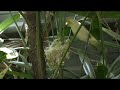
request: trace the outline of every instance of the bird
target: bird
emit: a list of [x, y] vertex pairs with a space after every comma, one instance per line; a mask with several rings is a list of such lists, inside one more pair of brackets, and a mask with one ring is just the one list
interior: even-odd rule
[[[101, 51], [102, 51], [102, 46], [100, 42], [98, 41], [100, 40], [98, 40], [91, 34], [90, 33], [84, 26], [82, 26], [76, 37], [80, 40], [87, 43], [87, 41], [89, 45], [90, 44], [97, 49]], [[65, 24], [69, 27], [70, 27], [74, 35], [76, 33], [81, 24], [81, 23], [71, 17], [67, 17], [66, 19], [66, 23]]]

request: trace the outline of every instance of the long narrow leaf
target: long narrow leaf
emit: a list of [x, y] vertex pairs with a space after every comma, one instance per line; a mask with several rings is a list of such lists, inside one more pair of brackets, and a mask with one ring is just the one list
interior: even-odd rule
[[94, 14], [92, 17], [91, 28], [91, 34], [98, 40], [100, 40], [100, 28], [99, 30], [100, 25], [99, 22], [100, 24], [98, 16], [96, 15], [98, 14]]
[[105, 46], [115, 48], [120, 49], [120, 45], [112, 43], [107, 41], [103, 41], [103, 42]]
[[120, 40], [120, 35], [116, 33], [111, 30], [109, 30], [106, 28], [102, 27], [102, 30], [112, 37], [118, 40]]
[[31, 70], [32, 65], [30, 63], [26, 64], [25, 62], [15, 61], [12, 61], [8, 62], [16, 65], [17, 65], [21, 67], [25, 67], [27, 70]]
[[[85, 71], [86, 74], [90, 76], [89, 77], [92, 79], [95, 79], [96, 78], [95, 73], [93, 66], [90, 61], [90, 59], [86, 56], [88, 55], [84, 56], [84, 52], [83, 51], [79, 49], [78, 52], [80, 60], [83, 65], [83, 67]], [[84, 57], [85, 57], [85, 58], [84, 59]]]
[[76, 73], [69, 70], [65, 68], [63, 70], [73, 75], [77, 78], [80, 78], [80, 76]]
[[81, 79], [89, 79], [89, 77], [90, 76], [86, 75], [80, 78]]
[[[118, 73], [118, 69], [120, 69], [120, 56], [118, 56], [114, 62], [112, 64], [108, 71], [109, 73], [108, 74], [108, 78], [111, 77], [111, 73], [113, 77], [114, 74], [115, 76], [116, 70]], [[120, 73], [120, 70], [119, 71]]]
[[3, 78], [9, 69], [9, 67], [12, 65], [9, 66], [2, 71], [0, 73], [0, 79], [4, 79]]
[[[14, 23], [13, 19], [10, 17], [6, 19], [6, 20], [1, 23], [0, 24], [0, 33], [1, 33], [6, 29], [12, 24]], [[16, 21], [20, 19], [20, 14], [17, 14], [13, 15], [13, 16]]]
[[111, 78], [112, 79], [120, 79], [120, 74], [116, 76]]
[[112, 77], [118, 76], [120, 73], [120, 64], [112, 73], [113, 76]]

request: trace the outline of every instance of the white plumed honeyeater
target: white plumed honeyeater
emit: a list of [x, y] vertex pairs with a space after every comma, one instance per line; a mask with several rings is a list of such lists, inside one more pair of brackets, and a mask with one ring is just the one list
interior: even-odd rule
[[[88, 30], [83, 26], [82, 26], [76, 37], [80, 40], [86, 42], [87, 42], [96, 48], [101, 51], [102, 50], [102, 46], [100, 42], [94, 37], [90, 34]], [[81, 24], [81, 23], [71, 17], [67, 17], [66, 20], [66, 25], [70, 27], [71, 27], [73, 34], [75, 34], [80, 26]], [[89, 39], [88, 40], [88, 38], [89, 38]]]

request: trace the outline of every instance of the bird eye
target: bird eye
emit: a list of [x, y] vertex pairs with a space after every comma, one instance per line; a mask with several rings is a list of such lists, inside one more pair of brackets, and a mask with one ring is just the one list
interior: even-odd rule
[[68, 25], [68, 22], [66, 22], [65, 25]]

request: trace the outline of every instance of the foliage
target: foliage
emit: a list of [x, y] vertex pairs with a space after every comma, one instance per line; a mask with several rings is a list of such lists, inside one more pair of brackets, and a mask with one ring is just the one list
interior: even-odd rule
[[[42, 11], [39, 15], [39, 19], [42, 21], [37, 20], [37, 30], [41, 30], [43, 31], [43, 35], [39, 34], [37, 38], [38, 40], [41, 36], [44, 40], [44, 41], [39, 41], [43, 39], [40, 39], [37, 43], [37, 45], [41, 47], [40, 44], [42, 42], [44, 43], [44, 53], [46, 56], [46, 64], [47, 78], [52, 79], [74, 78], [77, 79], [119, 79], [120, 77], [120, 56], [116, 56], [112, 63], [109, 62], [108, 57], [109, 49], [120, 49], [120, 46], [118, 42], [119, 42], [120, 38], [119, 32], [114, 32], [111, 27], [105, 19], [107, 18], [118, 19], [119, 21], [120, 16], [120, 12], [118, 11], [108, 11], [110, 12], [104, 11], [54, 11]], [[16, 30], [20, 36], [23, 45], [23, 49], [19, 49], [17, 50], [14, 48], [9, 48], [4, 45], [4, 39], [0, 38], [0, 63], [2, 67], [1, 69], [0, 67], [0, 79], [6, 78], [11, 77], [9, 78], [33, 79], [34, 74], [32, 70], [32, 63], [28, 60], [29, 58], [29, 52], [28, 54], [29, 46], [29, 42], [26, 42], [21, 32], [21, 29], [17, 23], [20, 19], [21, 14], [22, 18], [27, 24], [30, 23], [22, 12], [21, 11], [16, 14], [9, 13], [12, 15], [2, 22], [0, 24], [0, 29], [1, 35], [10, 25], [15, 24], [16, 26]], [[82, 28], [82, 27], [86, 25], [87, 24], [88, 25], [87, 29], [89, 32], [89, 34], [94, 36], [96, 40], [100, 43], [102, 50], [96, 50], [98, 49], [92, 47], [91, 43], [89, 43], [89, 36], [87, 41], [85, 42], [78, 38], [77, 36]], [[78, 56], [77, 59], [79, 59], [80, 70], [77, 72], [81, 73], [79, 74], [71, 70], [67, 69], [66, 64], [71, 58], [74, 63], [75, 59], [71, 56], [76, 54]], [[65, 25], [66, 21], [66, 17], [67, 17], [69, 16], [78, 21], [80, 20], [81, 26], [80, 24], [75, 33], [72, 32], [71, 28]], [[108, 34], [109, 38], [110, 36], [109, 40], [105, 38]], [[75, 42], [78, 44], [77, 47], [74, 46]], [[67, 74], [68, 77], [65, 77], [65, 74]], [[38, 55], [40, 53], [39, 49], [38, 51]], [[114, 39], [116, 42], [111, 41]], [[115, 28], [118, 29], [118, 27]], [[36, 35], [38, 34], [37, 32]], [[97, 54], [97, 59], [96, 57]]]

